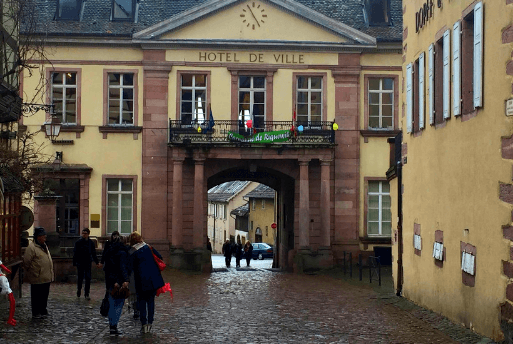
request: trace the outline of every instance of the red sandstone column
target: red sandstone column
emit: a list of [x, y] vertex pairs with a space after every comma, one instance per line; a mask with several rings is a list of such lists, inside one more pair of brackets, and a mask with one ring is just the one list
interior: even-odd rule
[[335, 83], [335, 120], [339, 127], [336, 133], [335, 163], [335, 183], [334, 206], [335, 210], [334, 225], [334, 245], [348, 245], [358, 250], [359, 222], [359, 173], [360, 153], [359, 140], [360, 136], [359, 129], [359, 81], [361, 68], [359, 54], [339, 54], [339, 69], [332, 72]]
[[309, 247], [309, 225], [310, 219], [309, 208], [309, 160], [305, 161], [299, 161], [300, 169], [300, 181], [299, 204], [299, 248]]
[[173, 203], [172, 210], [173, 208], [172, 225], [172, 245], [176, 248], [183, 247], [182, 222], [182, 203], [183, 165], [183, 159], [175, 159], [173, 162]]
[[320, 246], [330, 247], [330, 184], [330, 170], [331, 160], [321, 160], [321, 182], [320, 209], [321, 223], [320, 242]]
[[144, 50], [143, 55], [143, 86], [142, 143], [142, 156], [141, 225], [142, 233], [147, 241], [159, 242], [163, 249], [168, 241], [168, 191], [167, 187], [168, 183], [168, 128], [169, 124], [168, 105], [168, 90], [169, 76], [172, 66], [165, 61], [165, 50]]
[[205, 215], [204, 212], [204, 167], [205, 159], [195, 160], [195, 167], [194, 190], [194, 208], [193, 231], [193, 248], [203, 248], [203, 242], [204, 234], [203, 229]]

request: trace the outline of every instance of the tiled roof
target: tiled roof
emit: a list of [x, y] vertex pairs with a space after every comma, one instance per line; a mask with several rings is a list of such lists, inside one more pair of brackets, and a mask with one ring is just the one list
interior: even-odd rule
[[249, 212], [249, 205], [247, 202], [246, 204], [235, 209], [230, 212], [231, 215], [240, 216], [246, 216]]
[[[57, 0], [32, 0], [37, 18], [36, 31], [44, 35], [53, 36], [69, 35], [76, 36], [121, 36], [130, 37], [135, 33], [179, 14], [194, 7], [204, 4], [209, 0], [138, 0], [137, 22], [111, 21], [111, 12], [112, 2], [108, 0], [85, 0], [80, 21], [56, 20]], [[370, 27], [365, 23], [362, 0], [294, 0], [297, 2], [330, 18], [374, 37], [379, 41], [402, 41], [402, 0], [391, 0], [391, 19], [393, 26]]]
[[208, 190], [208, 201], [213, 202], [227, 202], [234, 196], [244, 189], [250, 182], [248, 181], [233, 181], [231, 182], [226, 182], [216, 186]]
[[257, 198], [274, 199], [275, 195], [275, 190], [263, 184], [259, 184], [257, 187], [245, 195], [245, 197], [250, 198]]

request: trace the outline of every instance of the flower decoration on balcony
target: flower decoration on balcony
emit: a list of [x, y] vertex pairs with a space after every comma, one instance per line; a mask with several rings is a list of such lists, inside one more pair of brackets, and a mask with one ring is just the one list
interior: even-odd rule
[[334, 131], [338, 130], [339, 127], [337, 123], [333, 123], [333, 130], [336, 130]]

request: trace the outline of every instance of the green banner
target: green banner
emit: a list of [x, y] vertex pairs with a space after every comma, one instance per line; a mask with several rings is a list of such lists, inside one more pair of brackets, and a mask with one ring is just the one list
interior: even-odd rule
[[283, 130], [279, 131], [265, 132], [260, 132], [250, 136], [244, 136], [234, 132], [229, 132], [227, 138], [231, 141], [243, 142], [252, 143], [264, 143], [283, 142], [289, 140], [291, 134], [290, 130]]

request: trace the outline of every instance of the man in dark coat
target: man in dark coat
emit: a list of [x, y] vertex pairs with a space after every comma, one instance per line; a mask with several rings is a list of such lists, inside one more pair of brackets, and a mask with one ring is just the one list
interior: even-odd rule
[[98, 268], [101, 266], [97, 258], [95, 245], [93, 241], [89, 239], [90, 231], [87, 227], [82, 230], [82, 237], [75, 244], [73, 252], [73, 265], [77, 267], [77, 297], [81, 297], [82, 283], [85, 276], [85, 298], [89, 300], [90, 285], [91, 279], [91, 263], [94, 261]]
[[222, 252], [225, 257], [226, 266], [229, 267], [230, 267], [231, 262], [232, 252], [230, 240], [226, 240], [225, 244], [223, 244], [222, 251]]
[[240, 239], [241, 238], [239, 238], [235, 247], [236, 266], [236, 267], [240, 267], [240, 263], [243, 253], [242, 245]]

